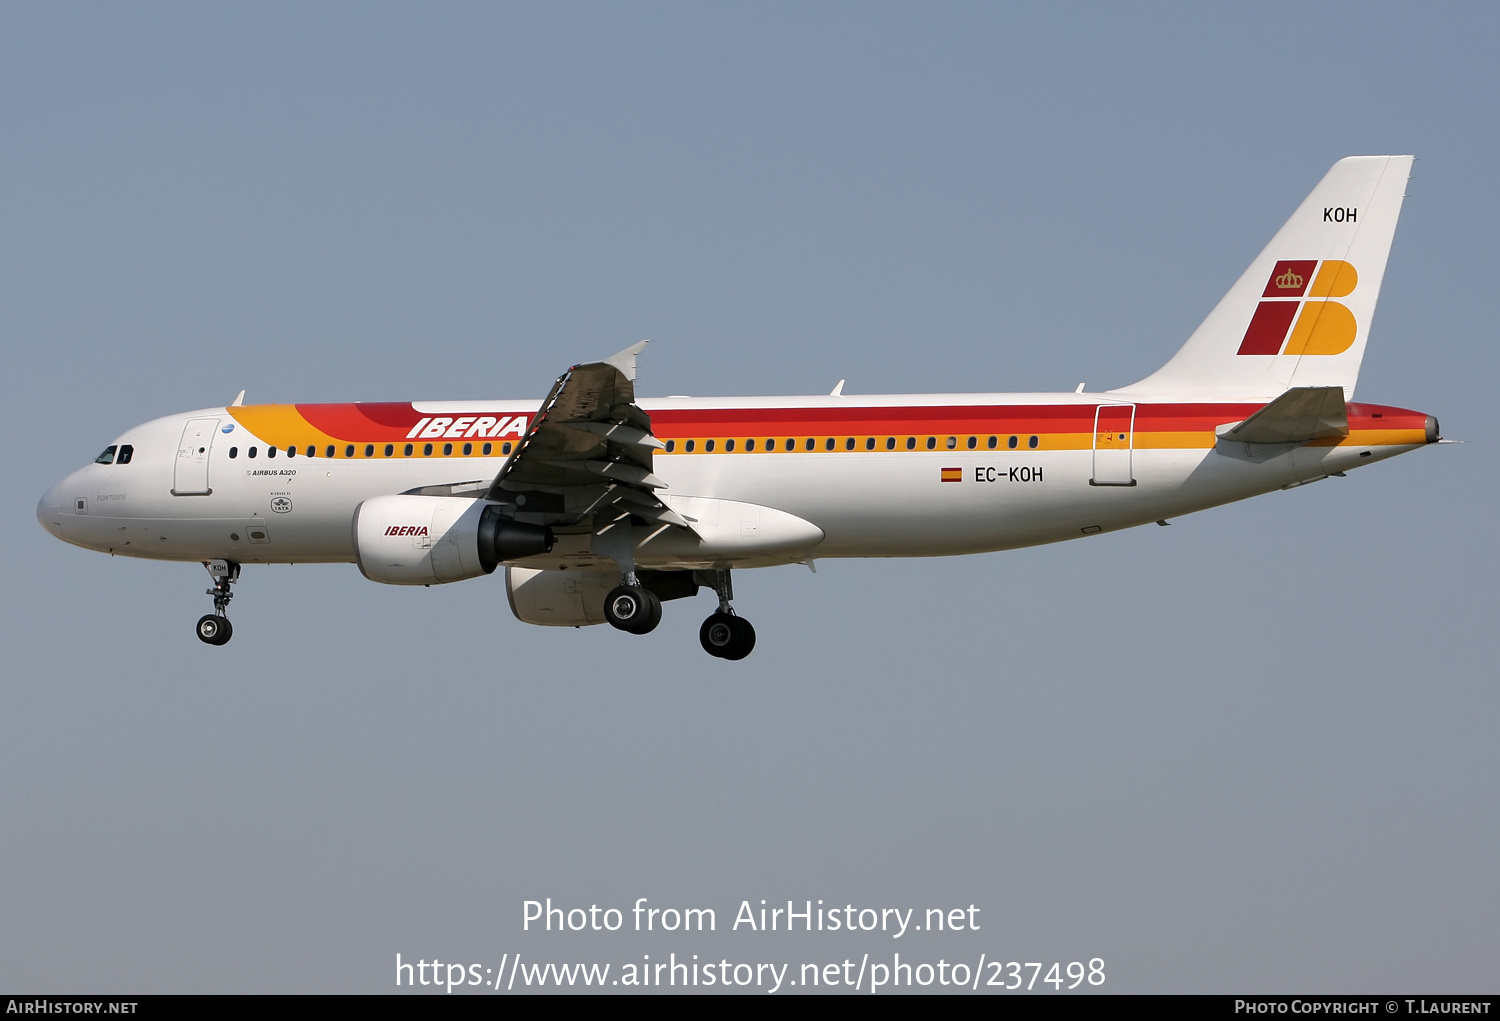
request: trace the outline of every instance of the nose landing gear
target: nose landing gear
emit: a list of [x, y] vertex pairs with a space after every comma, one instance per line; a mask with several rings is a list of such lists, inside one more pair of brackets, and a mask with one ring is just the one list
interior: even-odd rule
[[223, 560], [213, 560], [203, 563], [213, 579], [213, 587], [205, 591], [213, 598], [215, 612], [201, 617], [196, 626], [197, 637], [204, 643], [217, 646], [225, 645], [232, 638], [233, 628], [227, 617], [227, 607], [233, 596], [231, 586], [238, 580], [240, 573], [240, 563]]

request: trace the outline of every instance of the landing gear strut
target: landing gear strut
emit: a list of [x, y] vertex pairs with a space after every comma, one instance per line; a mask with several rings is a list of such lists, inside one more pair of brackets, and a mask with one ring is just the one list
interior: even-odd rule
[[729, 660], [739, 660], [747, 657], [754, 648], [756, 637], [754, 629], [747, 620], [736, 615], [731, 605], [733, 596], [730, 570], [724, 569], [712, 572], [712, 584], [719, 597], [719, 609], [705, 620], [700, 628], [700, 645], [712, 656]]
[[199, 639], [208, 645], [222, 646], [232, 638], [233, 628], [227, 617], [227, 607], [233, 596], [232, 585], [238, 580], [240, 573], [240, 563], [223, 560], [213, 560], [203, 563], [213, 579], [213, 586], [205, 592], [213, 598], [215, 612], [201, 617], [196, 626], [196, 632]]

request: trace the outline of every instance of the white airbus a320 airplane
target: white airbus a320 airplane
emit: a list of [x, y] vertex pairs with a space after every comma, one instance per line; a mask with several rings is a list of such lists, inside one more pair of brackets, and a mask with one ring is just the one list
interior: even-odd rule
[[222, 646], [232, 635], [226, 610], [243, 563], [353, 562], [372, 582], [428, 586], [482, 577], [503, 566], [511, 610], [523, 622], [564, 627], [601, 623], [642, 635], [659, 623], [662, 602], [713, 588], [719, 605], [699, 630], [710, 655], [741, 660], [754, 646], [755, 631], [732, 607], [731, 570], [841, 557], [940, 556], [1004, 550], [1129, 528], [1328, 477], [1439, 441], [1438, 421], [1424, 413], [1351, 401], [1412, 162], [1410, 156], [1364, 156], [1339, 160], [1171, 361], [1139, 383], [1102, 393], [908, 395], [810, 397], [637, 399], [634, 384], [641, 342], [609, 359], [569, 368], [537, 409], [534, 401], [231, 405], [160, 418], [124, 432], [92, 462], [52, 487], [37, 506], [42, 527], [69, 543], [111, 554], [204, 563], [212, 577], [214, 610], [196, 624], [201, 641]]

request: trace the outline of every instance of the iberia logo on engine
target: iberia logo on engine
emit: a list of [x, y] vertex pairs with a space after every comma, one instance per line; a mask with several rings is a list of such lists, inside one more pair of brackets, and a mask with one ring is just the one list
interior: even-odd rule
[[427, 526], [397, 526], [393, 525], [388, 527], [385, 531], [385, 536], [429, 536], [429, 531]]
[[1275, 264], [1237, 353], [1241, 355], [1335, 355], [1346, 351], [1354, 342], [1358, 328], [1353, 312], [1343, 304], [1328, 299], [1346, 297], [1356, 288], [1358, 277], [1353, 265], [1339, 260], [1310, 260], [1283, 260]]

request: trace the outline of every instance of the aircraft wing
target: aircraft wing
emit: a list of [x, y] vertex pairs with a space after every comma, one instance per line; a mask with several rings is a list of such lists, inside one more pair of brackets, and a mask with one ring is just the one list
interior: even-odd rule
[[627, 514], [653, 524], [691, 529], [688, 523], [655, 495], [666, 484], [652, 473], [653, 453], [664, 445], [652, 435], [650, 418], [635, 402], [636, 357], [646, 344], [644, 340], [603, 361], [574, 365], [556, 381], [517, 449], [487, 488], [486, 499], [509, 505], [518, 520], [561, 528], [586, 524], [592, 527], [601, 513], [612, 520]]

